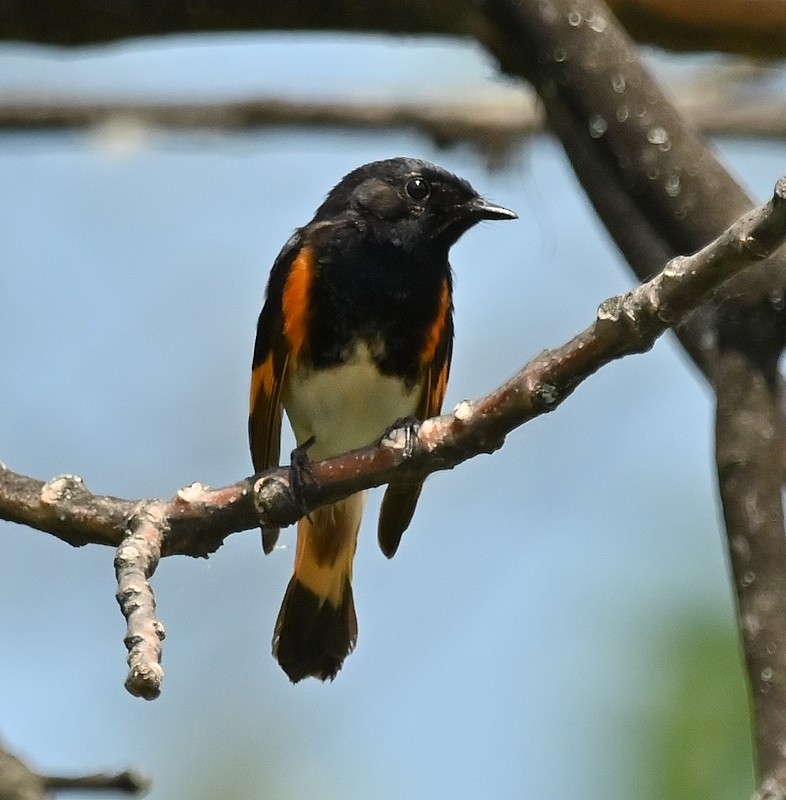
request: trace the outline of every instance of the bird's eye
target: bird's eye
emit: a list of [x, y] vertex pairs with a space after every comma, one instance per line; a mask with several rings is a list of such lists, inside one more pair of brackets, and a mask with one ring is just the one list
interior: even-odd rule
[[431, 186], [422, 176], [412, 177], [406, 184], [405, 189], [408, 196], [412, 199], [417, 201], [421, 201], [427, 198], [431, 192]]

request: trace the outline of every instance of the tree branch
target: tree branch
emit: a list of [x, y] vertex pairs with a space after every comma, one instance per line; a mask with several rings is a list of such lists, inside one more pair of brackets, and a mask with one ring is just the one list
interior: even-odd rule
[[[0, 39], [73, 46], [107, 42], [126, 38], [184, 33], [289, 30], [362, 31], [372, 33], [408, 33], [463, 36], [482, 39], [485, 22], [475, 3], [446, 3], [440, 0], [291, 0], [286, 3], [263, 0], [252, 4], [234, 0], [194, 2], [171, 0], [164, 5], [135, 0], [0, 0]], [[786, 47], [786, 10], [781, 0], [757, 0], [755, 13], [751, 13], [748, 0], [718, 0], [710, 6], [686, 3], [681, 0], [611, 0], [610, 4], [621, 20], [641, 41], [679, 50], [716, 50], [762, 57], [781, 57]]]
[[0, 745], [0, 799], [5, 800], [46, 800], [51, 796], [51, 792], [72, 790], [109, 791], [118, 791], [130, 794], [141, 794], [149, 789], [149, 780], [130, 770], [119, 773], [102, 773], [77, 777], [40, 775], [23, 761]]
[[[786, 177], [777, 182], [771, 201], [744, 216], [695, 256], [673, 258], [659, 275], [626, 294], [605, 300], [591, 326], [563, 346], [541, 353], [500, 388], [476, 402], [462, 401], [452, 413], [423, 422], [411, 452], [403, 446], [402, 436], [392, 435], [376, 445], [312, 465], [315, 484], [305, 499], [309, 510], [342, 498], [362, 489], [378, 486], [404, 474], [420, 478], [436, 471], [449, 469], [480, 453], [489, 453], [501, 447], [507, 434], [535, 417], [556, 409], [582, 381], [611, 361], [631, 353], [645, 352], [666, 329], [676, 324], [727, 279], [767, 257], [786, 240]], [[280, 468], [215, 491], [195, 483], [171, 499], [137, 502], [90, 494], [78, 477], [64, 476], [44, 483], [0, 467], [0, 517], [46, 531], [77, 547], [89, 542], [119, 546], [115, 562], [118, 580], [118, 599], [128, 622], [129, 692], [150, 698], [158, 695], [161, 680], [160, 647], [163, 631], [155, 616], [155, 603], [148, 581], [161, 555], [205, 556], [218, 548], [229, 534], [263, 524], [281, 526], [293, 523], [303, 511], [289, 488], [289, 470]]]
[[[489, 101], [471, 98], [449, 102], [438, 100], [420, 103], [391, 101], [349, 102], [342, 100], [325, 101], [304, 99], [296, 101], [272, 97], [249, 98], [236, 100], [179, 102], [163, 101], [135, 102], [93, 100], [88, 97], [0, 99], [0, 129], [12, 130], [93, 128], [121, 121], [157, 128], [174, 129], [203, 129], [235, 131], [251, 128], [278, 126], [362, 130], [411, 130], [427, 136], [439, 147], [466, 142], [487, 153], [506, 155], [526, 137], [544, 130], [545, 117], [533, 94], [520, 93], [515, 97]], [[677, 89], [675, 102], [688, 121], [704, 133], [753, 137], [783, 137], [786, 133], [786, 106], [781, 97], [749, 97], [738, 92], [703, 86], [697, 88], [689, 86]]]
[[108, 42], [131, 37], [219, 31], [233, 32], [256, 30], [310, 30], [432, 34], [474, 36], [484, 24], [472, 3], [446, 3], [439, 0], [293, 0], [283, 3], [276, 0], [260, 0], [252, 4], [241, 0], [205, 0], [195, 3], [184, 0], [170, 0], [165, 5], [148, 3], [137, 0], [0, 0], [0, 39], [37, 42], [71, 46]]
[[149, 780], [135, 772], [129, 770], [118, 773], [98, 773], [82, 776], [73, 777], [65, 776], [41, 776], [45, 789], [50, 792], [55, 791], [105, 791], [120, 792], [131, 794], [142, 794], [148, 791], [150, 787]]
[[[696, 249], [746, 207], [750, 201], [681, 119], [638, 63], [635, 52], [601, 3], [588, 0], [443, 4], [431, 2], [293, 2], [285, 4], [222, 4], [221, 19], [211, 5], [174, 2], [154, 9], [131, 0], [111, 5], [51, 0], [47, 3], [1, 0], [0, 36], [73, 43], [172, 31], [278, 26], [431, 31], [474, 36], [486, 42], [509, 71], [530, 76], [544, 99], [550, 121], [611, 232], [640, 275], [647, 275], [671, 255]], [[783, 259], [777, 259], [767, 271], [753, 270], [730, 287], [720, 310], [707, 305], [680, 330], [681, 340], [707, 376], [716, 383], [718, 396], [717, 455], [722, 496], [742, 618], [746, 658], [755, 695], [762, 790], [783, 798], [786, 725], [782, 636], [784, 568], [780, 482], [772, 472], [781, 459], [783, 439], [773, 411], [784, 402], [775, 367], [783, 345]], [[506, 408], [514, 425], [554, 407], [606, 360], [645, 348], [674, 317], [651, 316], [650, 296], [640, 309], [631, 295], [604, 305], [594, 325], [562, 349], [541, 355], [504, 387], [477, 403], [461, 404], [452, 416], [423, 423], [415, 456], [398, 468], [421, 474], [455, 465], [468, 456], [465, 446], [482, 453], [501, 445], [496, 411]], [[193, 543], [187, 520], [198, 530], [195, 508], [230, 527], [255, 516], [250, 498], [254, 495], [265, 519], [291, 522], [293, 504], [283, 472], [213, 492], [195, 486], [160, 507], [171, 529], [162, 540], [163, 552], [189, 546], [203, 555], [238, 527]], [[136, 504], [91, 496], [71, 478], [44, 484], [0, 470], [0, 507], [7, 478], [28, 502], [8, 512], [23, 523], [28, 513], [41, 514], [41, 527], [68, 539], [75, 520], [85, 527], [74, 535], [83, 544], [94, 536], [120, 544]], [[382, 484], [403, 460], [400, 447], [390, 444], [318, 465], [326, 482], [311, 500], [316, 505], [349, 490], [357, 466], [369, 469], [360, 479], [362, 485]], [[777, 26], [767, 21], [763, 38], [778, 41]], [[663, 286], [651, 287], [659, 303], [671, 277], [664, 274]], [[76, 504], [85, 506], [69, 510], [69, 486]], [[755, 415], [755, 425], [746, 427], [745, 416]], [[743, 32], [745, 19], [736, 19], [735, 29]], [[152, 558], [139, 571], [153, 570]]]
[[157, 620], [155, 599], [149, 581], [157, 566], [161, 556], [161, 543], [168, 530], [168, 522], [161, 503], [155, 501], [141, 505], [130, 521], [127, 534], [115, 553], [115, 566], [118, 588], [116, 596], [128, 626], [125, 644], [128, 651], [129, 674], [125, 684], [127, 690], [132, 694], [149, 700], [158, 697], [163, 676], [161, 665], [161, 643], [165, 637], [163, 625]]
[[[751, 201], [692, 128], [684, 122], [642, 64], [632, 43], [600, 0], [488, 0], [482, 7], [494, 23], [488, 46], [506, 70], [532, 80], [543, 100], [551, 128], [557, 133], [591, 201], [637, 275], [647, 276], [664, 255], [691, 251], [723, 229]], [[736, 277], [676, 331], [682, 344], [714, 387], [718, 398], [716, 448], [730, 557], [742, 576], [748, 571], [733, 551], [740, 541], [765, 550], [752, 558], [762, 571], [760, 586], [786, 586], [786, 559], [775, 556], [775, 540], [785, 541], [780, 482], [771, 479], [783, 442], [774, 441], [773, 409], [783, 405], [783, 382], [776, 370], [786, 339], [785, 305], [786, 259], [781, 251], [765, 264]], [[758, 743], [757, 768], [762, 786], [786, 786], [786, 691], [759, 690], [760, 643], [743, 634], [749, 677], [756, 696], [754, 727]], [[735, 480], [728, 480], [730, 454], [751, 452], [769, 429], [768, 446], [741, 464], [734, 464]], [[786, 638], [786, 613], [767, 616], [776, 642]], [[756, 588], [739, 596], [740, 612], [751, 604]], [[760, 525], [751, 507], [768, 512], [767, 525]], [[781, 649], [776, 657], [769, 653], [769, 664], [785, 659]], [[771, 387], [769, 398], [760, 389], [761, 383]], [[741, 616], [738, 624], [743, 632], [747, 621]], [[761, 418], [750, 420], [752, 410]]]
[[[316, 488], [306, 502], [308, 510], [335, 501], [363, 489], [383, 485], [402, 472], [420, 478], [437, 471], [450, 469], [472, 457], [499, 449], [508, 433], [535, 417], [555, 409], [584, 380], [606, 364], [629, 353], [645, 352], [667, 328], [676, 326], [698, 304], [730, 278], [769, 257], [786, 238], [786, 176], [777, 182], [771, 201], [745, 214], [719, 237], [695, 255], [674, 257], [657, 276], [628, 293], [603, 301], [593, 324], [561, 347], [543, 352], [495, 391], [480, 400], [462, 402], [453, 413], [423, 422], [411, 458], [405, 458], [399, 442], [387, 441], [312, 465]], [[77, 476], [65, 475], [45, 482], [17, 474], [0, 464], [0, 518], [45, 531], [76, 547], [91, 543], [118, 547], [138, 521], [140, 507], [155, 508], [155, 527], [169, 526], [162, 535], [161, 554], [205, 557], [217, 550], [228, 535], [263, 524], [284, 526], [294, 523], [300, 515], [299, 506], [289, 489], [287, 468], [279, 468], [225, 487], [212, 489], [196, 482], [168, 500], [130, 500], [91, 494]]]
[[0, 129], [12, 130], [37, 128], [56, 129], [80, 128], [110, 124], [119, 120], [139, 125], [179, 129], [198, 128], [234, 131], [265, 126], [307, 126], [313, 128], [342, 128], [352, 130], [413, 130], [428, 137], [440, 148], [468, 141], [491, 163], [496, 164], [505, 160], [524, 136], [542, 128], [543, 119], [533, 94], [519, 97], [517, 102], [483, 102], [423, 103], [319, 101], [310, 100], [292, 101], [276, 98], [264, 98], [219, 102], [106, 102], [78, 99], [38, 102], [0, 102]]
[[781, 496], [782, 473], [780, 460], [784, 451], [783, 423], [777, 387], [753, 361], [741, 353], [729, 352], [720, 362], [716, 425], [716, 458], [724, 518], [730, 539], [729, 553], [737, 599], [743, 649], [755, 714], [754, 738], [762, 783], [762, 797], [783, 800], [786, 796], [786, 769], [784, 765], [783, 714], [786, 702], [786, 583], [784, 576], [786, 561], [786, 544]]

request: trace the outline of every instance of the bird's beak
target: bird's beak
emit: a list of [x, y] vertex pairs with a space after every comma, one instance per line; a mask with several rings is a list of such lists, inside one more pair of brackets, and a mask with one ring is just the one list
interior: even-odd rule
[[514, 212], [504, 207], [492, 203], [480, 197], [476, 197], [468, 202], [465, 207], [468, 212], [474, 217], [479, 219], [494, 220], [517, 219], [518, 215]]

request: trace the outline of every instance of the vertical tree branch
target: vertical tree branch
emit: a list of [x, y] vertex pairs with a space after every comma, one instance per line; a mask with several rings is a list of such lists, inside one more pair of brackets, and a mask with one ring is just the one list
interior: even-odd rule
[[[755, 337], [768, 327], [768, 320], [762, 319], [756, 325], [734, 337], [734, 343], [747, 343], [747, 353], [740, 347], [723, 347], [718, 369], [716, 424], [716, 459], [724, 519], [729, 540], [729, 554], [737, 598], [739, 623], [755, 718], [754, 737], [762, 785], [759, 795], [782, 800], [786, 795], [786, 735], [784, 715], [786, 707], [786, 544], [782, 498], [783, 473], [781, 463], [786, 444], [782, 407], [782, 386], [773, 352], [756, 347]], [[721, 330], [727, 332], [733, 323], [728, 321]], [[751, 322], [749, 314], [738, 321]]]
[[[600, 0], [486, 0], [483, 7], [495, 26], [487, 45], [506, 71], [531, 79], [542, 96], [548, 117], [590, 199], [636, 274], [644, 278], [662, 256], [695, 251], [752, 203], [697, 134], [683, 120], [644, 68], [632, 43]], [[782, 254], [730, 281], [714, 302], [701, 307], [677, 333], [689, 354], [714, 386], [717, 395], [716, 456], [729, 551], [735, 575], [740, 629], [754, 702], [754, 724], [760, 787], [775, 787], [782, 799], [786, 764], [786, 546], [781, 496], [781, 464], [783, 445], [779, 414], [783, 392], [776, 366], [785, 342], [784, 287], [786, 283], [786, 261]]]

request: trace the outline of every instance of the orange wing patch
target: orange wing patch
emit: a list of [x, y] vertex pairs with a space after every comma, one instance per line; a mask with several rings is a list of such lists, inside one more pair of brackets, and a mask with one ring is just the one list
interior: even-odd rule
[[282, 298], [283, 322], [284, 334], [289, 344], [289, 351], [295, 361], [306, 340], [308, 329], [308, 311], [310, 304], [310, 296], [314, 273], [315, 261], [313, 251], [310, 246], [304, 246], [292, 263], [284, 286]]
[[252, 375], [250, 397], [249, 431], [252, 456], [254, 467], [257, 472], [278, 464], [280, 449], [281, 415], [280, 395], [286, 364], [286, 360], [277, 372], [275, 354], [272, 350], [263, 362], [253, 369]]
[[276, 378], [274, 370], [274, 363], [273, 354], [271, 351], [263, 362], [253, 369], [252, 373], [250, 395], [250, 412], [253, 412], [256, 405], [261, 396], [270, 397], [274, 394], [274, 389], [276, 382]]
[[423, 412], [422, 418], [425, 419], [440, 414], [446, 392], [450, 367], [450, 359], [448, 358], [443, 363], [435, 377], [430, 370], [427, 388], [425, 388], [422, 402]]
[[431, 363], [435, 356], [437, 349], [442, 341], [445, 333], [445, 327], [451, 306], [451, 294], [448, 279], [444, 279], [442, 287], [437, 315], [426, 333], [424, 344], [420, 357], [421, 365], [425, 366]]

